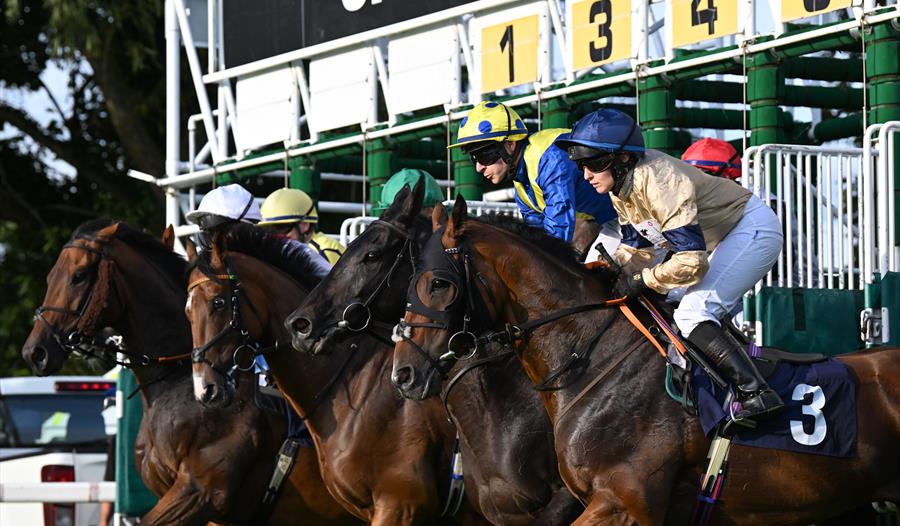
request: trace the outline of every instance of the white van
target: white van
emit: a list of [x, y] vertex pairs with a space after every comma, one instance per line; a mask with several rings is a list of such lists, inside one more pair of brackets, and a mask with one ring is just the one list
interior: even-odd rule
[[[102, 480], [106, 465], [107, 437], [101, 412], [106, 395], [115, 389], [115, 382], [99, 376], [52, 376], [42, 378], [36, 377], [0, 378], [0, 484], [14, 483], [63, 482], [93, 482]], [[99, 519], [99, 504], [0, 503], [0, 525], [31, 526], [95, 526]]]

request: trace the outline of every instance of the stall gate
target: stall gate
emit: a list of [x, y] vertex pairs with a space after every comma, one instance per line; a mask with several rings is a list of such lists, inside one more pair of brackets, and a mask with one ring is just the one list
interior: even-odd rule
[[[748, 148], [743, 156], [744, 172], [742, 184], [772, 206], [780, 220], [785, 234], [785, 247], [773, 268], [745, 300], [745, 328], [753, 330], [758, 343], [799, 351], [835, 354], [855, 350], [866, 344], [881, 344], [890, 342], [890, 305], [879, 300], [897, 301], [900, 297], [900, 284], [896, 273], [898, 263], [894, 214], [895, 167], [894, 134], [900, 127], [899, 122], [870, 126], [863, 148], [835, 148], [812, 146], [770, 144]], [[892, 311], [900, 315], [900, 305]]]

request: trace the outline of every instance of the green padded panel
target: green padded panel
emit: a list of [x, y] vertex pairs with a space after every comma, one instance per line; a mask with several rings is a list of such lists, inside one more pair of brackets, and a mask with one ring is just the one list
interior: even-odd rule
[[900, 273], [892, 272], [888, 272], [882, 277], [880, 285], [881, 303], [882, 307], [887, 307], [889, 311], [889, 341], [887, 345], [895, 346], [900, 345]]
[[864, 299], [862, 291], [764, 287], [756, 297], [756, 317], [762, 324], [763, 345], [801, 353], [820, 353], [832, 355], [855, 351], [863, 347], [859, 337], [859, 312], [863, 309]]
[[139, 475], [134, 460], [135, 443], [142, 416], [142, 398], [137, 394], [130, 400], [126, 399], [137, 387], [137, 381], [133, 373], [127, 369], [122, 369], [118, 378], [118, 390], [122, 392], [123, 396], [119, 398], [119, 402], [124, 404], [122, 417], [118, 422], [116, 450], [116, 512], [131, 517], [145, 515], [158, 501], [157, 497], [147, 489]]

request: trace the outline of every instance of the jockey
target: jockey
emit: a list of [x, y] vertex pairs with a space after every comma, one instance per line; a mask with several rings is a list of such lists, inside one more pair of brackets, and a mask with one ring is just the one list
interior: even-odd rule
[[713, 138], [704, 138], [692, 144], [684, 153], [681, 158], [685, 162], [711, 175], [727, 178], [733, 180], [739, 180], [742, 174], [741, 157], [732, 145], [725, 141]]
[[[585, 179], [600, 193], [609, 193], [622, 225], [623, 240], [613, 257], [621, 264], [631, 263], [643, 269], [638, 273], [622, 272], [614, 289], [617, 294], [633, 296], [648, 288], [663, 294], [686, 287], [684, 296], [674, 313], [674, 319], [682, 334], [705, 353], [734, 387], [740, 407], [735, 413], [735, 419], [759, 417], [780, 410], [784, 405], [778, 394], [770, 388], [740, 344], [727, 333], [719, 321], [741, 303], [742, 297], [773, 265], [782, 247], [783, 236], [779, 222], [773, 211], [748, 190], [721, 177], [712, 177], [664, 153], [645, 149], [640, 128], [631, 117], [617, 110], [601, 109], [586, 116], [577, 123], [570, 137], [555, 141], [583, 171]], [[661, 263], [651, 264], [654, 246], [672, 252], [671, 257]]]
[[[238, 221], [254, 224], [261, 220], [260, 210], [253, 197], [248, 191], [238, 184], [230, 184], [212, 190], [203, 197], [197, 209], [185, 215], [187, 220], [200, 226], [201, 230], [200, 243], [202, 247], [208, 248], [209, 234], [218, 227]], [[292, 241], [284, 244], [283, 250], [285, 258], [296, 263], [311, 279], [305, 286], [314, 286], [330, 271], [331, 265], [306, 244], [300, 242]]]
[[306, 243], [333, 265], [341, 256], [346, 249], [341, 244], [316, 229], [318, 218], [317, 210], [311, 197], [303, 191], [298, 189], [282, 188], [269, 195], [263, 203], [260, 209], [262, 219], [257, 225], [261, 227], [266, 227], [279, 234], [290, 239]]
[[392, 204], [397, 194], [405, 186], [409, 186], [410, 190], [416, 185], [419, 180], [424, 178], [425, 184], [425, 193], [423, 201], [423, 209], [433, 208], [436, 203], [444, 201], [445, 197], [436, 180], [428, 173], [419, 169], [410, 169], [406, 168], [397, 172], [389, 178], [382, 188], [381, 194], [377, 206], [373, 209], [373, 214], [379, 216]]
[[602, 224], [616, 217], [608, 196], [594, 192], [574, 163], [567, 158], [564, 152], [552, 147], [554, 140], [568, 138], [570, 129], [546, 129], [530, 135], [518, 113], [499, 102], [481, 102], [471, 110], [461, 122], [456, 142], [447, 148], [460, 147], [469, 154], [477, 171], [496, 185], [512, 180], [516, 191], [516, 201], [527, 225], [541, 227], [550, 234], [567, 242], [572, 242], [577, 216]]

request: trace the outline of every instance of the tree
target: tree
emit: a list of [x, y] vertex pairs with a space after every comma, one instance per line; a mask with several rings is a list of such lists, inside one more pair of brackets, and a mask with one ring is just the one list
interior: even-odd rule
[[[131, 2], [80, 0], [0, 0], [3, 16], [0, 20], [0, 93], [44, 93], [49, 99], [50, 119], [40, 118], [7, 95], [0, 95], [0, 217], [0, 376], [30, 373], [17, 355], [31, 327], [32, 310], [41, 303], [45, 292], [45, 278], [66, 239], [80, 222], [103, 215], [122, 219], [136, 226], [162, 226], [162, 193], [156, 188], [126, 177], [129, 167], [153, 174], [163, 174], [165, 85], [162, 0]], [[66, 97], [60, 101], [41, 77], [50, 64], [63, 70], [68, 80]], [[76, 372], [79, 363], [75, 361], [66, 367]]]

